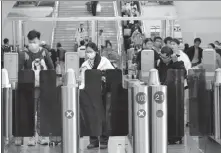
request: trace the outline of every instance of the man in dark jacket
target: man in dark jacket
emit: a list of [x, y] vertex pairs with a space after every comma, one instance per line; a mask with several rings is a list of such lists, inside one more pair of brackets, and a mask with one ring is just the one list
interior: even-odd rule
[[59, 60], [60, 61], [64, 62], [65, 60], [65, 54], [66, 52], [62, 47], [61, 43], [57, 43], [57, 52]]
[[170, 47], [166, 46], [161, 49], [160, 58], [160, 62], [158, 66], [159, 75], [160, 81], [162, 84], [165, 84], [167, 79], [167, 70], [170, 69], [182, 69], [186, 71], [184, 64], [184, 62], [182, 61], [178, 61], [178, 57], [177, 56], [179, 55], [173, 54], [173, 50]]
[[198, 65], [202, 62], [202, 55], [203, 49], [199, 47], [201, 43], [201, 39], [200, 38], [196, 38], [195, 40], [194, 38], [194, 46], [192, 46], [187, 50], [187, 54], [192, 64], [192, 67], [194, 67]]

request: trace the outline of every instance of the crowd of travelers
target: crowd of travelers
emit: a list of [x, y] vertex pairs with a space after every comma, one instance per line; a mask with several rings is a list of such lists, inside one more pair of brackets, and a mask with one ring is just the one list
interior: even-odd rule
[[[141, 70], [141, 54], [143, 50], [154, 50], [154, 67], [159, 70], [160, 83], [166, 84], [167, 72], [168, 69], [182, 69], [187, 72], [191, 68], [202, 68], [202, 54], [203, 50], [200, 46], [201, 42], [201, 38], [194, 38], [193, 46], [189, 47], [186, 43], [183, 51], [179, 49], [180, 42], [177, 38], [167, 37], [164, 40], [160, 37], [155, 37], [154, 39], [146, 38], [141, 29], [141, 23], [138, 21], [123, 21], [123, 27], [125, 50], [126, 53], [133, 48], [135, 57], [134, 55], [133, 63], [136, 67], [138, 71]], [[93, 42], [91, 37], [88, 36], [83, 24], [80, 25], [75, 34], [75, 39], [73, 43], [73, 52], [79, 52], [80, 62], [81, 81], [80, 88], [84, 89], [84, 71], [88, 69], [100, 69], [98, 70], [115, 69], [118, 67], [120, 57], [112, 45], [111, 41], [106, 39], [103, 33], [103, 29], [100, 29], [96, 35], [94, 42]], [[45, 42], [41, 40], [41, 33], [35, 30], [31, 30], [27, 35], [28, 41], [28, 45], [25, 45], [24, 51], [19, 52], [19, 69], [30, 69], [34, 70], [36, 75], [39, 74], [39, 70], [55, 69], [59, 77], [63, 77], [64, 71], [65, 53], [67, 52], [59, 41], [56, 45], [56, 49], [51, 47]], [[128, 2], [122, 3], [122, 16], [129, 16], [134, 17], [139, 16], [139, 6], [137, 1], [132, 1]], [[100, 142], [100, 149], [106, 149], [108, 144], [109, 135], [104, 132], [100, 138], [93, 136], [90, 137], [90, 143], [86, 148], [91, 149], [99, 147]], [[216, 64], [217, 68], [221, 68], [221, 44], [218, 40], [213, 43], [209, 43], [207, 47], [213, 49], [216, 53]], [[39, 136], [37, 141], [35, 137], [30, 137], [28, 144], [29, 146], [33, 146], [37, 143], [43, 145], [48, 144], [47, 138]], [[2, 68], [3, 66], [3, 53], [11, 52], [14, 48], [9, 44], [9, 40], [5, 38], [1, 49], [2, 55]], [[38, 105], [40, 93], [39, 88], [39, 82], [36, 82], [35, 99], [36, 105]], [[99, 2], [97, 1], [90, 2], [93, 15], [96, 15], [96, 9]], [[39, 113], [37, 113], [36, 132], [39, 133], [39, 124], [40, 118]], [[17, 145], [21, 144], [21, 140], [17, 138], [16, 143]], [[39, 107], [36, 107], [36, 112], [39, 112]], [[187, 87], [186, 83], [185, 87]]]

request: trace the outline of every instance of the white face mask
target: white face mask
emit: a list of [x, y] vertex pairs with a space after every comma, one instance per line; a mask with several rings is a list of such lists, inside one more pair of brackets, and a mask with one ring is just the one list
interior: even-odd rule
[[29, 43], [28, 48], [29, 50], [34, 53], [38, 52], [39, 48], [39, 44], [32, 44], [34, 43], [30, 44]]
[[89, 59], [94, 59], [96, 55], [96, 53], [94, 52], [92, 53], [88, 53], [87, 56]]

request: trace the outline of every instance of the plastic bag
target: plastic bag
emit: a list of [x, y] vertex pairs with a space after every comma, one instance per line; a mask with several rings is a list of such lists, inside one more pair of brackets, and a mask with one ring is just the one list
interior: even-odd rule
[[96, 12], [101, 12], [101, 6], [99, 2], [97, 5]]

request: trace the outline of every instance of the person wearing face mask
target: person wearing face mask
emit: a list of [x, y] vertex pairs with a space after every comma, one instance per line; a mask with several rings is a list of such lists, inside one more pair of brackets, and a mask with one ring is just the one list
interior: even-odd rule
[[[20, 58], [19, 65], [20, 65], [19, 69], [32, 70], [35, 72], [35, 110], [37, 115], [36, 128], [36, 132], [39, 133], [40, 127], [40, 112], [39, 114], [40, 109], [39, 105], [40, 103], [39, 101], [40, 97], [40, 93], [39, 80], [37, 80], [37, 78], [39, 79], [39, 73], [41, 70], [54, 69], [54, 66], [50, 56], [47, 50], [47, 49], [40, 47], [40, 32], [33, 30], [27, 34], [29, 45], [28, 43], [27, 51], [24, 51], [24, 58]], [[46, 145], [48, 144], [48, 140], [44, 137], [39, 136], [38, 139], [38, 143], [42, 145]], [[30, 137], [28, 142], [28, 146], [35, 146], [36, 144], [36, 140], [35, 135], [34, 137]], [[16, 145], [21, 145], [21, 140], [19, 137], [16, 141]]]
[[110, 60], [112, 64], [113, 64], [116, 68], [119, 63], [119, 58], [120, 60], [118, 53], [112, 49], [112, 45], [110, 41], [108, 40], [104, 43], [106, 43], [104, 50], [102, 53], [102, 57], [103, 56]]
[[28, 38], [29, 43], [27, 47], [27, 51], [25, 51], [25, 61], [21, 61], [23, 64], [23, 68], [26, 69], [32, 69], [32, 63], [35, 59], [40, 58], [43, 56], [45, 61], [45, 63], [47, 67], [47, 69], [54, 69], [53, 63], [50, 56], [48, 51], [47, 50], [47, 49], [40, 47], [40, 36], [41, 36], [40, 32], [36, 31], [37, 30], [33, 30], [29, 32], [27, 36]]
[[[80, 89], [84, 89], [85, 84], [84, 75], [85, 71], [89, 69], [98, 69], [102, 71], [105, 70], [110, 69], [114, 69], [114, 68], [109, 60], [105, 57], [99, 55], [98, 53], [98, 49], [95, 43], [91, 42], [89, 42], [86, 47], [86, 55], [88, 58], [82, 65], [80, 69], [81, 81]], [[107, 121], [105, 122], [103, 118], [102, 121], [102, 134], [99, 139], [95, 136], [90, 136], [90, 144], [86, 147], [89, 149], [99, 148], [99, 142], [100, 144], [100, 149], [106, 149], [108, 145], [108, 141], [109, 137], [106, 129], [105, 129]], [[97, 112], [104, 112], [107, 110], [94, 110]], [[105, 98], [103, 98], [103, 103], [107, 103], [105, 101]], [[99, 108], [101, 108], [97, 106], [95, 109]], [[93, 123], [91, 123], [92, 125], [93, 127]], [[100, 107], [103, 108], [105, 107]], [[83, 110], [82, 112], [84, 112]], [[102, 115], [101, 113], [100, 115]]]

